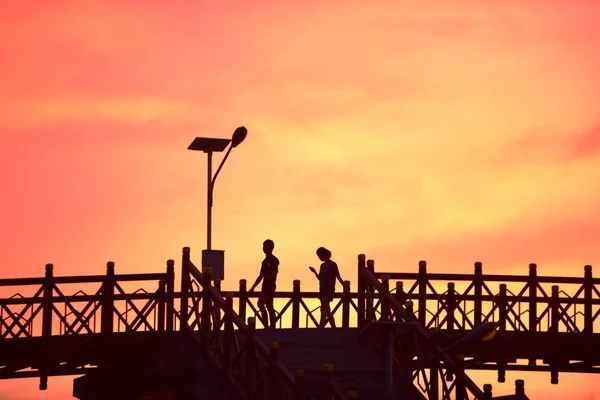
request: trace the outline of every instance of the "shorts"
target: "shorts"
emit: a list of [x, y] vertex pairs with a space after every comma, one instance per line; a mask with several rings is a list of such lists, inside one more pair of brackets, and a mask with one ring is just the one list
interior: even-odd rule
[[261, 290], [261, 292], [258, 299], [259, 306], [263, 304], [272, 307], [275, 293], [276, 289], [276, 284], [274, 283], [263, 283]]
[[334, 295], [334, 291], [332, 290], [320, 290], [319, 294], [319, 298], [322, 300], [328, 300], [330, 303], [333, 299]]

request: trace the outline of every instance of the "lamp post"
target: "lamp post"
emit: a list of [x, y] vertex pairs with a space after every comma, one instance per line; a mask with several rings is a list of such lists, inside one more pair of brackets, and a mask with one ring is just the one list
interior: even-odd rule
[[[215, 138], [196, 137], [188, 147], [188, 150], [201, 151], [207, 154], [207, 247], [203, 254], [203, 266], [205, 267], [205, 257], [212, 259], [215, 257], [222, 259], [222, 251], [213, 251], [212, 246], [212, 216], [213, 194], [215, 182], [217, 177], [233, 148], [237, 147], [243, 142], [247, 135], [247, 129], [242, 126], [235, 129], [231, 139]], [[222, 152], [227, 149], [226, 153], [214, 175], [212, 175], [212, 161], [213, 153], [218, 152]], [[214, 279], [223, 279], [223, 276], [219, 277], [219, 271], [212, 270]], [[221, 256], [217, 255], [221, 252]], [[220, 274], [223, 275], [223, 270]]]

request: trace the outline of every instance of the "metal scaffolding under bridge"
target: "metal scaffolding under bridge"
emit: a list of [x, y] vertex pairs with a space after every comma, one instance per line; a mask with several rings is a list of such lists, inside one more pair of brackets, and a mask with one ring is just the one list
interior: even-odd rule
[[47, 264], [44, 278], [0, 279], [1, 293], [17, 293], [0, 299], [0, 379], [39, 377], [41, 391], [47, 388], [49, 376], [82, 375], [74, 380], [74, 396], [80, 399], [334, 399], [526, 399], [524, 381], [516, 380], [514, 393], [498, 396], [489, 384], [479, 387], [468, 377], [468, 370], [496, 370], [498, 381], [504, 383], [506, 370], [549, 371], [551, 384], [558, 384], [559, 372], [599, 373], [600, 369], [600, 334], [594, 332], [594, 324], [600, 312], [600, 279], [592, 277], [592, 266], [585, 266], [583, 277], [538, 277], [536, 265], [530, 264], [528, 276], [484, 275], [481, 263], [475, 263], [474, 274], [429, 274], [424, 260], [416, 273], [379, 272], [363, 254], [358, 256], [357, 291], [352, 293], [348, 280], [331, 305], [339, 327], [316, 330], [318, 309], [309, 308], [310, 299], [318, 299], [318, 292], [303, 292], [299, 281], [294, 281], [293, 291], [276, 293], [276, 303], [280, 303], [276, 328], [264, 329], [256, 304], [258, 293], [249, 293], [244, 279], [236, 292], [222, 292], [220, 282], [212, 280], [210, 267], [201, 272], [190, 260], [190, 248], [183, 248], [180, 285], [175, 289], [175, 262], [169, 259], [165, 273], [116, 275], [114, 263], [108, 262], [105, 275], [57, 277], [51, 264]]

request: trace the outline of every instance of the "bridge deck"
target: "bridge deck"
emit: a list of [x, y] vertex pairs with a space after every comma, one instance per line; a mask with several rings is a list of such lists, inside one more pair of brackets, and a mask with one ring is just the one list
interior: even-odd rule
[[[0, 379], [8, 379], [39, 376], [39, 371], [30, 369], [45, 364], [48, 369], [48, 376], [84, 374], [88, 369], [98, 365], [117, 364], [124, 360], [131, 360], [160, 352], [169, 346], [172, 340], [183, 334], [179, 332], [137, 332], [133, 333], [98, 334], [4, 339], [0, 341], [0, 365], [4, 366], [0, 371]], [[589, 350], [600, 348], [600, 336], [579, 334], [528, 332], [499, 332], [493, 340], [486, 343], [472, 344], [454, 351], [476, 361], [466, 361], [465, 368], [491, 370], [498, 368], [495, 364], [484, 363], [500, 360], [507, 360], [506, 370], [527, 370], [550, 371], [549, 358], [558, 363], [561, 371], [595, 373], [600, 373], [600, 354]], [[327, 347], [336, 347], [349, 338], [356, 338], [357, 328], [317, 329], [300, 329], [257, 329], [258, 337], [267, 342], [278, 342], [282, 344], [292, 344], [300, 347], [308, 345]], [[455, 332], [440, 331], [432, 333], [433, 339], [443, 347], [455, 341], [457, 336]], [[522, 362], [531, 359], [539, 360], [537, 366]]]

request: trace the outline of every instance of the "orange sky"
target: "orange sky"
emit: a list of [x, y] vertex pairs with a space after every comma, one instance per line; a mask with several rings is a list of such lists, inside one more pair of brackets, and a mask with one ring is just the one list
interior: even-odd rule
[[[331, 249], [344, 277], [355, 282], [355, 256], [363, 251], [377, 260], [378, 270], [415, 270], [418, 259], [427, 259], [434, 271], [472, 272], [472, 262], [483, 260], [486, 272], [526, 273], [528, 262], [538, 262], [540, 274], [582, 275], [583, 264], [600, 264], [598, 203], [600, 170], [600, 24], [600, 3], [594, 0], [432, 1], [192, 1], [176, 0], [32, 1], [2, 0], [0, 18], [4, 40], [0, 41], [0, 167], [2, 224], [0, 262], [5, 277], [43, 275], [43, 264], [53, 262], [60, 275], [103, 273], [106, 260], [115, 260], [118, 272], [161, 271], [167, 258], [179, 258], [181, 247], [190, 245], [195, 256], [205, 245], [205, 156], [185, 150], [194, 136], [228, 137], [241, 124], [249, 128], [248, 139], [232, 153], [215, 188], [213, 247], [226, 250], [227, 288], [242, 278], [254, 279], [260, 263], [262, 239], [273, 238], [282, 263], [280, 287], [289, 288], [294, 277], [302, 279], [305, 287], [315, 287], [306, 267], [317, 264], [313, 250], [323, 245]], [[494, 383], [494, 377], [477, 379], [493, 383], [498, 394], [511, 392], [514, 379], [525, 377], [531, 399], [589, 398], [600, 391], [589, 376], [562, 377], [560, 386], [549, 386], [549, 376], [509, 373], [505, 385]], [[0, 382], [0, 399], [62, 399], [70, 392], [71, 378], [52, 379], [47, 393], [37, 392], [37, 382]]]

